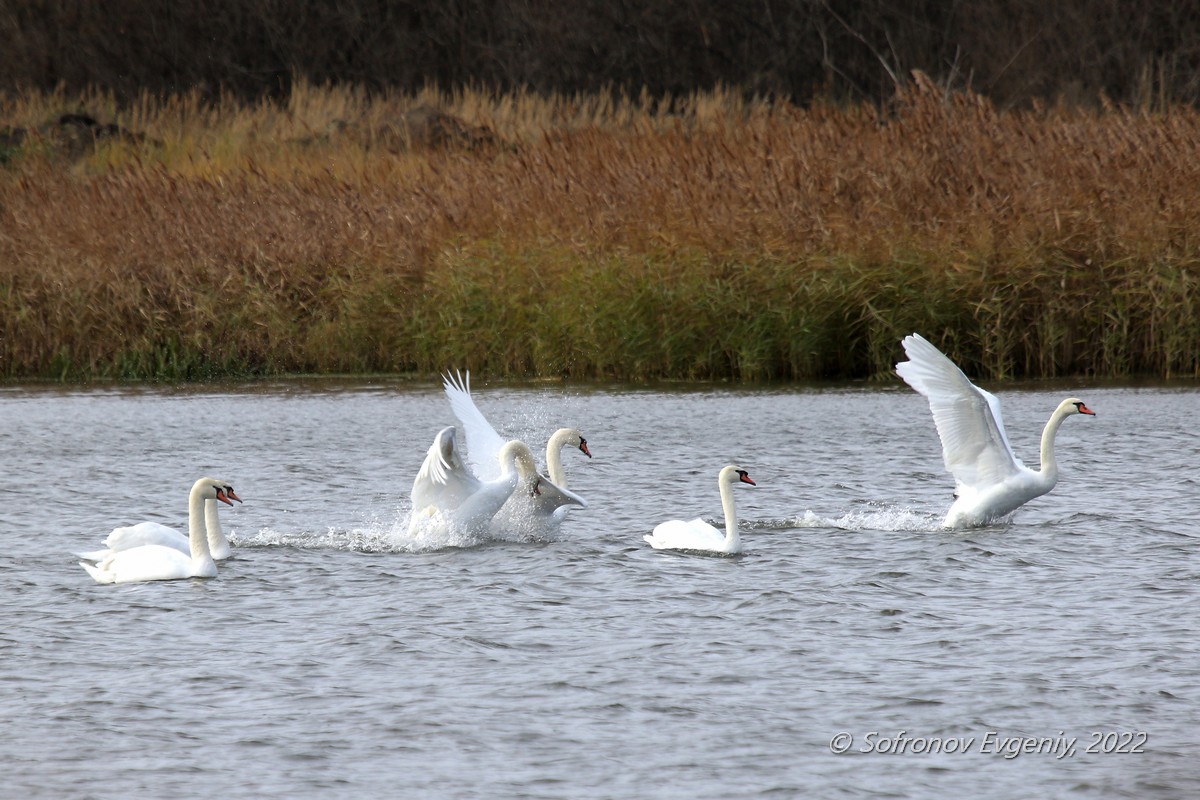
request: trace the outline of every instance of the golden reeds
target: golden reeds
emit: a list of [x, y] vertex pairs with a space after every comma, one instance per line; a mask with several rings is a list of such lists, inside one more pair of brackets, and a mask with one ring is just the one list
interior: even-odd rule
[[[22, 147], [0, 171], [0, 369], [6, 377], [180, 378], [288, 372], [436, 372], [453, 364], [495, 375], [776, 379], [888, 375], [902, 335], [917, 329], [952, 349], [974, 375], [993, 376], [1200, 376], [1200, 112], [1182, 107], [1157, 114], [1053, 108], [1001, 112], [976, 95], [944, 93], [920, 77], [888, 107], [793, 106], [720, 92], [677, 99], [426, 93], [418, 97], [369, 96], [347, 89], [301, 86], [284, 106], [185, 97], [147, 98], [122, 111], [104, 97], [0, 97], [0, 122], [31, 127], [63, 110], [98, 109], [146, 140], [101, 142], [81, 161], [67, 161], [48, 148]], [[396, 133], [396, 120], [423, 106], [445, 111], [474, 138], [427, 147]]]

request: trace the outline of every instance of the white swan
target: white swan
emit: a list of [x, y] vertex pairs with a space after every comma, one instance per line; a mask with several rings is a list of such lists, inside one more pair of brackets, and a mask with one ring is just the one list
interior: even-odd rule
[[955, 364], [924, 338], [915, 333], [904, 338], [902, 343], [909, 360], [896, 364], [896, 371], [911, 387], [927, 398], [943, 447], [944, 463], [957, 482], [956, 497], [943, 522], [944, 528], [962, 528], [989, 524], [1006, 516], [1030, 500], [1049, 492], [1059, 479], [1054, 452], [1054, 438], [1063, 421], [1074, 414], [1096, 415], [1080, 400], [1074, 397], [1063, 400], [1052, 414], [1044, 429], [1041, 440], [1041, 467], [1038, 472], [1027, 468], [1015, 457], [1005, 431], [998, 398], [972, 384]]
[[507, 500], [523, 484], [530, 493], [538, 491], [538, 480], [532, 454], [527, 445], [517, 440], [507, 441], [496, 458], [501, 470], [498, 478], [486, 481], [480, 480], [463, 462], [458, 451], [455, 428], [447, 426], [437, 434], [414, 481], [411, 493], [412, 509], [409, 530], [411, 536], [431, 520], [458, 532], [472, 534], [484, 531]]
[[[116, 552], [150, 544], [156, 544], [175, 548], [183, 553], [190, 553], [190, 542], [188, 536], [173, 528], [157, 522], [147, 521], [133, 525], [115, 528], [103, 542], [105, 549], [75, 554], [81, 558], [95, 562], [101, 561]], [[219, 519], [217, 500], [215, 497], [204, 500], [204, 518], [210, 554], [215, 561], [227, 560], [232, 554], [230, 543], [224, 534]], [[228, 499], [242, 502], [230, 485], [223, 485], [222, 489]]]
[[[574, 428], [561, 428], [550, 437], [546, 452], [548, 477], [539, 474], [538, 491], [514, 493], [510, 507], [501, 518], [505, 523], [523, 527], [523, 523], [558, 523], [564, 516], [570, 506], [587, 507], [587, 500], [566, 489], [567, 481], [561, 458], [562, 448], [572, 446], [588, 457], [592, 457], [586, 441], [581, 432]], [[506, 440], [498, 434], [476, 406], [470, 394], [469, 372], [443, 375], [445, 392], [453, 412], [462, 424], [466, 442], [467, 456], [477, 476], [486, 481], [497, 476], [497, 457]]]
[[156, 544], [148, 544], [115, 552], [95, 565], [80, 561], [80, 565], [99, 583], [104, 584], [183, 579], [193, 577], [211, 578], [217, 576], [217, 568], [209, 550], [207, 535], [202, 521], [205, 500], [211, 498], [233, 505], [224, 490], [225, 482], [210, 478], [201, 478], [194, 483], [189, 495], [189, 534], [190, 554], [185, 554], [172, 547]]
[[723, 554], [740, 554], [743, 548], [740, 537], [733, 493], [733, 483], [738, 482], [756, 485], [749, 477], [746, 471], [735, 465], [728, 465], [720, 471], [718, 481], [725, 519], [725, 531], [723, 532], [699, 518], [688, 521], [672, 520], [661, 523], [655, 527], [651, 535], [644, 536], [645, 541], [656, 549], [668, 549], [711, 552]]

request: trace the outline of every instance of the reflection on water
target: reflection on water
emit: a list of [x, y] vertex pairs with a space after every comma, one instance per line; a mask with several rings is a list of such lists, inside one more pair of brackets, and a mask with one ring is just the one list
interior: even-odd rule
[[[432, 384], [325, 382], [163, 390], [0, 390], [0, 459], [6, 479], [0, 521], [7, 594], [0, 640], [0, 722], [21, 734], [0, 739], [12, 796], [435, 797], [648, 797], [869, 796], [885, 785], [898, 796], [1182, 797], [1195, 794], [1200, 655], [1195, 620], [1200, 443], [1193, 430], [1200, 394], [1189, 388], [1069, 388], [1099, 414], [1058, 434], [1061, 484], [1003, 525], [959, 534], [936, 530], [953, 490], [924, 399], [903, 387], [652, 390], [549, 385], [490, 387], [476, 379], [476, 400], [493, 425], [541, 450], [555, 427], [582, 428], [595, 459], [563, 453], [572, 487], [591, 504], [572, 511], [555, 540], [470, 542], [408, 537], [408, 489], [435, 432], [455, 419]], [[228, 479], [246, 503], [221, 515], [236, 551], [215, 580], [112, 587], [92, 584], [70, 554], [94, 547], [113, 526], [151, 519], [183, 527], [190, 482], [203, 473]], [[722, 560], [653, 551], [640, 538], [661, 520], [699, 516], [722, 525], [716, 471], [736, 460], [759, 484], [737, 496], [746, 555]], [[916, 737], [1079, 737], [1079, 753], [1010, 759], [980, 752], [880, 755], [860, 748], [901, 731]], [[1064, 392], [1036, 387], [1000, 393], [1012, 446], [1035, 465], [1041, 427]], [[1094, 732], [1146, 732], [1143, 753], [1081, 752]], [[829, 739], [842, 730], [855, 738], [849, 754], [832, 754]]]

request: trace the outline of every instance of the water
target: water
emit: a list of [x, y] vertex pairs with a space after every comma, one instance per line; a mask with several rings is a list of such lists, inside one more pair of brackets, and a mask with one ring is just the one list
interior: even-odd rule
[[[4, 797], [440, 798], [1077, 797], [1177, 798], [1200, 792], [1200, 640], [1196, 615], [1200, 584], [1199, 393], [1192, 388], [1071, 388], [1099, 414], [1068, 419], [1057, 438], [1063, 480], [1008, 524], [961, 534], [935, 530], [952, 492], [924, 399], [905, 388], [656, 391], [558, 386], [489, 387], [477, 379], [476, 400], [493, 424], [539, 445], [562, 423], [582, 427], [596, 459], [564, 453], [571, 486], [592, 504], [571, 514], [555, 542], [498, 541], [468, 548], [406, 538], [408, 488], [435, 431], [453, 420], [437, 386], [396, 383], [290, 383], [181, 390], [0, 389], [1, 507], [0, 762], [5, 765]], [[188, 486], [203, 473], [230, 480], [246, 503], [221, 515], [236, 551], [215, 580], [114, 586], [93, 584], [70, 553], [94, 546], [115, 525], [150, 519], [183, 526]], [[656, 552], [640, 540], [659, 520], [700, 515], [721, 524], [715, 473], [736, 459], [759, 484], [736, 488], [747, 554], [731, 560]], [[1037, 387], [1000, 392], [1014, 448], [1034, 462], [1040, 428], [1064, 390]], [[841, 731], [854, 736], [847, 754], [832, 753], [829, 741]], [[1024, 736], [1043, 750], [1008, 758]]]

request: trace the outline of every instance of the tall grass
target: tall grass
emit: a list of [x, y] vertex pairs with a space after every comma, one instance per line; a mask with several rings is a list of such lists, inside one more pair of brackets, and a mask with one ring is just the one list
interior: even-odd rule
[[[904, 334], [917, 329], [949, 349], [972, 374], [991, 377], [1200, 375], [1200, 112], [1180, 107], [1159, 114], [1055, 108], [1000, 112], [979, 96], [945, 93], [919, 78], [888, 107], [793, 106], [717, 92], [663, 102], [644, 97], [456, 94], [368, 95], [348, 89], [300, 86], [285, 105], [202, 102], [198, 96], [149, 98], [123, 109], [104, 96], [27, 95], [0, 99], [0, 123], [30, 125], [79, 107], [147, 134], [147, 144], [103, 143], [79, 163], [30, 147], [0, 171], [0, 374], [9, 377], [172, 379], [293, 372], [435, 372], [455, 364], [497, 375], [761, 380], [888, 375]], [[498, 145], [479, 149], [405, 147], [377, 133], [418, 104], [434, 105], [494, 132]]]

